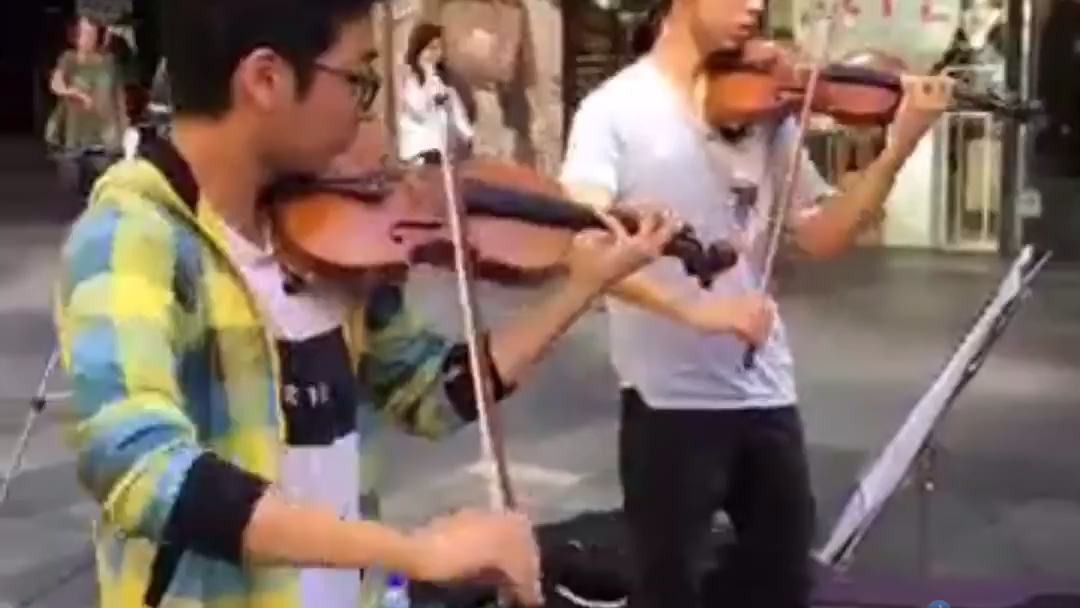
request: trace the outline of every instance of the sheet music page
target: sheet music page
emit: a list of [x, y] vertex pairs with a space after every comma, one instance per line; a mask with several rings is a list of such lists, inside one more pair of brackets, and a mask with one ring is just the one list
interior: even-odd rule
[[899, 430], [858, 482], [854, 495], [849, 500], [818, 557], [823, 562], [834, 565], [869, 527], [888, 499], [896, 491], [945, 410], [951, 395], [960, 382], [1007, 305], [1018, 297], [1026, 286], [1025, 271], [1033, 257], [1033, 250], [1028, 246], [1022, 252], [1000, 284], [994, 298], [982, 313], [927, 392], [916, 404]]

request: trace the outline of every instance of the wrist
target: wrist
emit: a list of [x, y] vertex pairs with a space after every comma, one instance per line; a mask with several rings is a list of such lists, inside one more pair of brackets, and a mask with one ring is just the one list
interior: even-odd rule
[[884, 148], [881, 153], [870, 166], [876, 166], [882, 171], [886, 173], [890, 176], [895, 176], [899, 171], [907, 160], [913, 153], [918, 141], [905, 137], [899, 137], [891, 140]]
[[342, 563], [332, 564], [337, 567], [362, 568], [377, 566], [391, 572], [396, 572], [417, 580], [423, 580], [425, 576], [424, 553], [421, 543], [409, 532], [386, 525], [368, 521], [348, 522], [353, 533], [341, 536], [348, 539], [346, 544], [356, 553]]
[[701, 325], [702, 312], [701, 307], [692, 301], [673, 294], [641, 274], [631, 276], [616, 284], [611, 290], [612, 295], [622, 301], [679, 323], [696, 327]]
[[397, 536], [394, 542], [395, 546], [392, 559], [382, 566], [391, 572], [397, 572], [412, 580], [424, 581], [432, 579], [425, 561], [425, 553], [422, 541], [411, 533], [394, 530]]
[[680, 304], [676, 311], [679, 319], [685, 324], [697, 330], [712, 332], [722, 332], [729, 331], [734, 325], [731, 319], [730, 307], [722, 300], [712, 300], [709, 304], [699, 303], [686, 303]]
[[671, 316], [683, 324], [693, 327], [700, 327], [702, 324], [702, 318], [703, 314], [700, 306], [692, 303], [672, 303]]
[[592, 277], [579, 275], [571, 273], [563, 284], [562, 293], [564, 297], [587, 306], [611, 286], [606, 283], [598, 280]]

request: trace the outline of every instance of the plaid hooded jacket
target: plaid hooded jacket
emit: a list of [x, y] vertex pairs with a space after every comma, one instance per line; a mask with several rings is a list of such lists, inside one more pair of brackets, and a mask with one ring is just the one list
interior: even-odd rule
[[[254, 297], [225, 253], [221, 221], [197, 203], [198, 193], [187, 167], [172, 148], [164, 144], [163, 152], [116, 164], [96, 183], [89, 207], [75, 223], [63, 249], [55, 315], [63, 361], [73, 385], [75, 418], [72, 435], [80, 481], [101, 506], [94, 532], [101, 605], [106, 608], [156, 607], [167, 608], [293, 608], [299, 605], [295, 569], [262, 567], [211, 557], [183, 545], [197, 532], [203, 537], [229, 534], [223, 504], [238, 488], [227, 482], [189, 492], [207, 455], [274, 483], [284, 446], [283, 414], [280, 410], [277, 353]], [[356, 306], [345, 329], [363, 398], [357, 405], [357, 423], [362, 439], [361, 461], [364, 517], [378, 518], [374, 436], [382, 418], [388, 417], [414, 433], [434, 438], [464, 425], [472, 416], [457, 411], [445, 397], [441, 380], [451, 343], [419, 326], [404, 308], [401, 290], [393, 287]], [[372, 605], [382, 588], [380, 576], [365, 577], [364, 605]], [[194, 508], [203, 515], [177, 531], [175, 512]]]

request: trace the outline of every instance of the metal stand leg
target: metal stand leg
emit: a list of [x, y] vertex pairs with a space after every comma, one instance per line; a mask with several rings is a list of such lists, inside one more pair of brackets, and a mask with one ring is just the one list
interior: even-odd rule
[[0, 507], [4, 504], [8, 497], [10, 485], [15, 476], [19, 473], [34, 425], [50, 400], [65, 398], [71, 394], [69, 392], [48, 394], [47, 389], [48, 381], [59, 360], [59, 350], [54, 348], [49, 358], [35, 394], [30, 401], [28, 414], [21, 434], [15, 445], [3, 478], [0, 482]]
[[932, 434], [921, 450], [918, 459], [916, 481], [918, 485], [918, 523], [917, 552], [918, 570], [923, 577], [927, 577], [931, 574], [932, 564], [932, 520], [931, 507], [936, 484], [935, 469], [938, 447]]

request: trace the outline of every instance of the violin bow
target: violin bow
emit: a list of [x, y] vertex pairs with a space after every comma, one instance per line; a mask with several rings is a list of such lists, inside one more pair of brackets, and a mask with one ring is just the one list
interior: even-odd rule
[[[767, 290], [770, 283], [775, 260], [792, 205], [796, 183], [799, 177], [803, 144], [811, 116], [811, 106], [822, 70], [828, 59], [830, 43], [833, 39], [844, 5], [843, 0], [832, 0], [827, 8], [825, 28], [822, 33], [821, 48], [814, 62], [808, 79], [805, 96], [800, 109], [797, 127], [789, 152], [785, 178], [781, 185], [779, 196], [772, 199], [768, 214], [768, 233], [762, 266], [759, 290]], [[745, 352], [743, 363], [745, 369], [752, 369], [756, 362], [756, 348], [750, 346]]]
[[[450, 103], [445, 100], [437, 103], [446, 115], [447, 136], [442, 139], [440, 170], [441, 169], [455, 263], [455, 273], [471, 376], [476, 402], [481, 440], [481, 462], [487, 465], [487, 488], [490, 508], [498, 512], [518, 508], [510, 477], [500, 413], [494, 406], [493, 385], [490, 370], [494, 368], [488, 350], [482, 346], [480, 336], [483, 328], [475, 295], [475, 266], [466, 240], [465, 227], [466, 210], [459, 195], [450, 148], [452, 121]], [[506, 594], [498, 593], [498, 607], [508, 606], [512, 603]]]
[[[439, 151], [442, 157], [441, 168], [455, 262], [455, 272], [464, 333], [477, 408], [482, 450], [481, 459], [488, 467], [488, 496], [491, 508], [497, 510], [509, 510], [518, 507], [512, 486], [506, 457], [505, 444], [499, 412], [493, 407], [494, 401], [490, 371], [492, 366], [487, 350], [482, 346], [480, 336], [483, 328], [476, 300], [474, 261], [470, 255], [465, 233], [465, 209], [458, 192], [452, 158], [447, 144]], [[449, 115], [449, 103], [442, 103], [442, 108]], [[448, 117], [448, 126], [453, 124]], [[448, 136], [443, 142], [451, 141]]]

